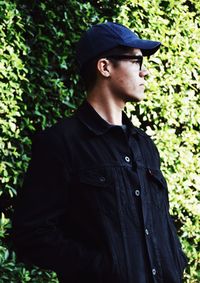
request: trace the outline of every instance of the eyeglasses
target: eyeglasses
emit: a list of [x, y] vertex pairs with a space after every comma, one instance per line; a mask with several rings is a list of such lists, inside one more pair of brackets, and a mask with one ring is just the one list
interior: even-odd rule
[[134, 63], [140, 64], [139, 65], [139, 69], [141, 72], [142, 68], [143, 60], [143, 56], [139, 55], [127, 55], [123, 54], [125, 55], [110, 55], [105, 57], [108, 59], [123, 60], [130, 60]]

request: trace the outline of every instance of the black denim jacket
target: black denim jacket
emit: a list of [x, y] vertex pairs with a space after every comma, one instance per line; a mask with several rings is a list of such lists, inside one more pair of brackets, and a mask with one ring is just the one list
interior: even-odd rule
[[110, 125], [98, 115], [88, 102], [84, 102], [73, 117], [64, 119], [57, 124], [38, 135], [33, 143], [32, 156], [29, 168], [25, 178], [23, 187], [19, 193], [13, 221], [13, 240], [17, 254], [21, 260], [35, 264], [43, 268], [56, 271], [61, 282], [70, 283], [83, 283], [181, 283], [183, 271], [186, 265], [186, 258], [182, 251], [169, 211], [167, 184], [160, 170], [160, 160], [158, 152], [152, 140], [141, 130], [133, 126], [129, 119], [123, 113], [123, 122], [126, 126], [126, 132], [122, 127]]

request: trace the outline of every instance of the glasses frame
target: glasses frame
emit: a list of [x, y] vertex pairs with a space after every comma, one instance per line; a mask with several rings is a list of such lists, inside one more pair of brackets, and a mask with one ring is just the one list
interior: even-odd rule
[[143, 56], [141, 55], [130, 55], [125, 54], [121, 55], [110, 55], [105, 57], [108, 59], [123, 60], [133, 60], [135, 59], [139, 61], [140, 66], [139, 70], [141, 71], [142, 70], [143, 60]]

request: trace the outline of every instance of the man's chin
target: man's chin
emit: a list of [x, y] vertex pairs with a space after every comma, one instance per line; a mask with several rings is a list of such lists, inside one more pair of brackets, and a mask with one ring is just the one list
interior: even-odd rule
[[145, 97], [145, 95], [143, 94], [139, 95], [135, 96], [137, 95], [132, 96], [129, 96], [125, 97], [125, 101], [128, 102], [141, 102]]

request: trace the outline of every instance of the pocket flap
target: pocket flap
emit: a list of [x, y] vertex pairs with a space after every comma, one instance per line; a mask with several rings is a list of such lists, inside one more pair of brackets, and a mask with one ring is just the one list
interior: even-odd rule
[[82, 170], [79, 174], [79, 181], [82, 183], [99, 187], [105, 187], [111, 184], [111, 179], [108, 173], [105, 169], [106, 168], [99, 168], [97, 169], [89, 169]]
[[159, 185], [159, 188], [167, 188], [167, 183], [161, 171], [160, 170], [148, 168], [147, 173], [148, 175], [151, 179], [153, 181]]

